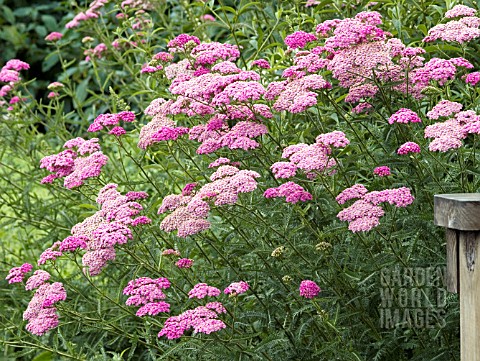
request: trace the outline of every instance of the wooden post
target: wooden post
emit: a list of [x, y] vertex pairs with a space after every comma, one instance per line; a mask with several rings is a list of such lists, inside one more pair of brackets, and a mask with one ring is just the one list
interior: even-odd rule
[[480, 361], [480, 194], [443, 194], [434, 196], [434, 219], [435, 225], [446, 227], [447, 249], [447, 273], [446, 277], [447, 291], [459, 293], [460, 303], [461, 361]]

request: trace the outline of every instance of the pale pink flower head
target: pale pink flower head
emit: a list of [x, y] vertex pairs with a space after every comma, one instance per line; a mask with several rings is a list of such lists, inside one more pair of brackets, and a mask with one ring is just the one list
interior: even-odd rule
[[448, 10], [445, 14], [445, 18], [451, 18], [467, 16], [475, 16], [475, 15], [477, 11], [476, 10], [465, 5], [455, 5], [452, 9]]
[[190, 290], [188, 294], [189, 298], [193, 298], [202, 299], [207, 296], [212, 297], [220, 296], [221, 292], [218, 288], [209, 285], [205, 283], [199, 283], [194, 286], [192, 290]]
[[200, 17], [200, 20], [207, 22], [210, 21], [210, 22], [214, 22], [216, 20], [215, 17], [210, 14], [205, 14]]
[[162, 256], [168, 256], [173, 255], [179, 257], [181, 256], [181, 253], [177, 250], [171, 249], [167, 249], [163, 251], [162, 252]]
[[63, 37], [63, 34], [58, 32], [52, 32], [46, 36], [45, 39], [46, 41], [55, 42], [59, 40]]
[[460, 112], [463, 107], [463, 105], [459, 103], [450, 101], [448, 100], [442, 100], [437, 104], [428, 112], [427, 113], [427, 117], [430, 119], [437, 119], [440, 117], [447, 117], [457, 113]]
[[311, 299], [317, 296], [321, 290], [319, 286], [313, 281], [309, 280], [303, 280], [300, 284], [299, 291], [301, 296], [306, 298]]
[[389, 167], [387, 166], [378, 166], [380, 167], [376, 167], [373, 172], [374, 174], [380, 177], [383, 177], [391, 175], [391, 172]]
[[402, 155], [404, 155], [412, 153], [420, 153], [421, 151], [420, 147], [417, 143], [411, 142], [407, 142], [402, 145], [401, 145], [397, 151], [397, 154]]
[[247, 282], [243, 281], [238, 281], [240, 282], [234, 282], [229, 285], [224, 291], [224, 294], [228, 294], [231, 296], [236, 296], [240, 294], [245, 293], [250, 287]]

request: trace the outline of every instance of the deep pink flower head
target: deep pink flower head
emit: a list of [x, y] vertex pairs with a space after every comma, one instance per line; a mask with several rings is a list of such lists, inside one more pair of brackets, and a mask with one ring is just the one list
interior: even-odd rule
[[480, 81], [480, 72], [474, 72], [467, 74], [464, 79], [466, 83], [472, 85], [472, 86], [476, 86]]
[[194, 261], [191, 259], [185, 258], [181, 258], [183, 259], [179, 259], [175, 264], [178, 268], [191, 268], [192, 266]]
[[389, 124], [398, 123], [402, 123], [406, 124], [411, 123], [417, 123], [421, 122], [421, 120], [417, 114], [411, 110], [407, 108], [401, 108], [390, 117], [388, 121]]
[[256, 66], [260, 68], [266, 69], [270, 69], [270, 65], [268, 61], [264, 59], [257, 59], [252, 62], [252, 66]]
[[379, 166], [381, 167], [376, 167], [373, 172], [376, 175], [383, 177], [391, 175], [390, 168], [387, 166]]
[[312, 298], [316, 297], [321, 290], [319, 286], [313, 281], [309, 280], [303, 280], [300, 284], [299, 290], [300, 292], [300, 296], [311, 299]]
[[46, 36], [45, 39], [47, 41], [49, 41], [54, 42], [60, 40], [63, 36], [63, 34], [58, 32], [52, 32]]
[[408, 154], [411, 153], [420, 153], [421, 151], [420, 146], [417, 144], [413, 142], [407, 142], [402, 145], [401, 145], [397, 151], [397, 154], [402, 155]]
[[317, 40], [316, 36], [314, 34], [303, 32], [305, 31], [297, 31], [287, 36], [284, 41], [287, 46], [291, 49], [302, 48], [304, 48], [307, 43]]
[[170, 50], [177, 51], [181, 49], [184, 49], [184, 47], [187, 43], [191, 42], [198, 45], [200, 44], [200, 40], [197, 37], [186, 34], [180, 34], [175, 38], [170, 41], [169, 41], [167, 45]]
[[6, 278], [7, 279], [9, 284], [22, 282], [24, 278], [25, 274], [31, 271], [33, 267], [30, 263], [26, 263], [21, 266], [12, 268]]

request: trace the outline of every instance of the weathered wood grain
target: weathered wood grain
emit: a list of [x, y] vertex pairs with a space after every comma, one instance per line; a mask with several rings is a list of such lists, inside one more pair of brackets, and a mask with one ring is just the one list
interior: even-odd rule
[[480, 361], [480, 261], [480, 232], [460, 232], [459, 241], [459, 267], [460, 289], [461, 289], [460, 298], [461, 359], [463, 361]]
[[455, 293], [459, 293], [459, 283], [458, 266], [459, 268], [458, 259], [459, 255], [458, 242], [458, 231], [452, 229], [446, 228], [446, 239], [447, 257], [446, 282], [446, 287], [449, 292]]
[[463, 194], [443, 194], [434, 196], [434, 221], [436, 225], [458, 230], [467, 231], [475, 231], [480, 230], [480, 194], [478, 193], [473, 194], [469, 193]]

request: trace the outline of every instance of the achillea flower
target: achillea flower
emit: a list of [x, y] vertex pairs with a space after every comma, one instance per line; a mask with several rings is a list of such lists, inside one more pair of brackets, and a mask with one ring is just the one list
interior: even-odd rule
[[123, 111], [116, 114], [105, 113], [107, 114], [101, 114], [95, 118], [94, 122], [89, 126], [88, 131], [91, 132], [96, 132], [106, 127], [110, 129], [115, 126], [119, 124], [120, 121], [131, 122], [135, 121], [135, 114], [130, 111]]
[[[166, 298], [166, 296], [162, 290], [169, 288], [171, 284], [167, 278], [161, 277], [156, 279], [152, 279], [148, 277], [142, 277], [129, 281], [127, 286], [123, 289], [123, 294], [130, 296], [126, 301], [126, 305], [133, 306], [150, 305], [138, 311], [142, 316], [146, 314], [152, 315], [155, 311], [162, 312], [169, 312], [169, 305], [164, 302], [158, 304], [157, 300], [162, 300]], [[152, 303], [157, 303], [153, 305]]]
[[208, 168], [212, 168], [217, 167], [221, 165], [230, 163], [230, 159], [224, 157], [220, 157], [213, 162], [209, 164]]
[[413, 142], [407, 142], [402, 145], [401, 145], [397, 151], [397, 154], [402, 155], [404, 155], [412, 153], [420, 153], [421, 151], [420, 146], [417, 144]]
[[442, 100], [436, 105], [428, 112], [427, 113], [427, 117], [430, 119], [437, 119], [440, 117], [447, 117], [459, 112], [460, 112], [463, 107], [463, 105], [459, 103], [450, 101], [448, 100]]
[[342, 204], [351, 199], [360, 198], [351, 205], [338, 213], [337, 216], [340, 220], [349, 222], [348, 228], [353, 232], [368, 231], [379, 225], [379, 220], [384, 214], [384, 210], [378, 204], [387, 202], [398, 207], [405, 207], [413, 202], [414, 198], [411, 194], [410, 189], [403, 187], [396, 189], [388, 189], [381, 191], [376, 191], [370, 192], [362, 185], [358, 184], [346, 189], [337, 196], [337, 203]]
[[372, 107], [373, 106], [369, 103], [364, 102], [359, 104], [353, 108], [352, 108], [351, 112], [355, 114], [365, 113], [369, 111]]
[[234, 282], [224, 289], [224, 294], [227, 294], [231, 296], [236, 296], [240, 294], [244, 293], [249, 290], [250, 287], [248, 283], [244, 281], [237, 281], [239, 282]]
[[480, 29], [478, 29], [480, 23], [480, 19], [471, 15], [470, 17], [465, 17], [457, 21], [457, 20], [450, 21], [445, 24], [439, 24], [430, 29], [427, 36], [422, 40], [425, 42], [432, 42], [439, 39], [444, 41], [451, 42], [465, 43], [477, 38], [480, 37]]
[[163, 213], [169, 210], [174, 210], [161, 223], [160, 228], [165, 231], [170, 232], [178, 229], [177, 236], [184, 237], [198, 233], [210, 227], [210, 222], [206, 219], [211, 206], [206, 200], [217, 206], [228, 204], [235, 204], [240, 193], [246, 193], [251, 192], [256, 189], [257, 185], [256, 179], [260, 176], [258, 173], [246, 170], [241, 170], [231, 165], [222, 165], [210, 177], [212, 182], [204, 185], [193, 196], [175, 195], [170, 195], [165, 197], [159, 210], [159, 213]]
[[313, 281], [309, 280], [303, 280], [300, 284], [299, 290], [300, 294], [300, 296], [311, 299], [315, 297], [319, 294], [321, 290], [319, 286]]
[[[67, 188], [73, 188], [84, 184], [85, 180], [92, 177], [96, 177], [100, 175], [102, 167], [107, 163], [108, 159], [100, 150], [97, 137], [87, 141], [82, 138], [76, 138], [66, 142], [64, 145], [65, 148], [77, 148], [77, 152], [68, 149], [59, 153], [42, 158], [40, 168], [44, 168], [53, 173], [42, 179], [42, 183], [51, 183], [57, 178], [64, 178], [64, 186]], [[88, 154], [85, 158], [78, 156]]]
[[186, 34], [180, 34], [175, 38], [169, 41], [167, 45], [170, 51], [173, 52], [171, 51], [177, 52], [181, 50], [185, 50], [185, 45], [189, 44], [190, 43], [199, 45], [200, 41], [197, 37]]
[[270, 168], [274, 174], [275, 178], [290, 178], [296, 175], [297, 166], [296, 165], [290, 162], [275, 162]]
[[146, 315], [154, 316], [160, 313], [169, 313], [170, 311], [170, 304], [166, 302], [162, 301], [158, 302], [151, 302], [144, 305], [139, 308], [136, 313], [136, 316], [141, 317], [145, 316]]
[[421, 122], [421, 120], [417, 114], [411, 110], [406, 108], [401, 108], [389, 118], [388, 122], [389, 124], [398, 123], [402, 123], [406, 124], [411, 123], [417, 123]]
[[304, 188], [297, 184], [293, 182], [288, 182], [283, 184], [276, 188], [271, 188], [267, 189], [264, 193], [264, 197], [266, 198], [285, 197], [287, 202], [294, 204], [300, 201], [304, 202], [312, 199], [312, 195], [308, 192], [304, 190]]
[[255, 66], [264, 69], [270, 69], [271, 67], [268, 61], [264, 59], [257, 59], [252, 62], [252, 66]]
[[378, 177], [383, 177], [391, 175], [391, 172], [389, 167], [387, 166], [379, 166], [381, 167], [376, 167], [373, 172], [374, 174], [380, 176]]
[[194, 262], [192, 259], [184, 258], [180, 259], [174, 264], [179, 268], [191, 268]]
[[51, 276], [48, 272], [41, 270], [36, 270], [32, 276], [30, 276], [26, 283], [25, 288], [27, 290], [32, 290], [37, 288], [44, 284], [49, 280]]
[[210, 14], [205, 14], [200, 17], [200, 20], [208, 22], [209, 21], [213, 22], [214, 21], [216, 20], [215, 17]]
[[17, 59], [12, 59], [8, 61], [7, 62], [2, 69], [17, 71], [18, 72], [22, 70], [28, 70], [30, 67], [31, 66], [27, 63]]
[[162, 252], [162, 256], [166, 256], [173, 255], [179, 257], [181, 256], [180, 252], [177, 250], [171, 249], [167, 249], [163, 251]]
[[185, 332], [191, 328], [193, 328], [194, 333], [199, 333], [197, 332], [208, 334], [218, 331], [226, 327], [225, 323], [217, 318], [218, 316], [216, 311], [220, 307], [216, 304], [214, 308], [212, 304], [210, 309], [204, 306], [200, 306], [194, 309], [188, 310], [177, 316], [170, 317], [165, 321], [164, 326], [157, 336], [160, 337], [165, 336], [169, 339], [176, 339], [181, 337]]
[[466, 16], [475, 16], [475, 15], [477, 11], [474, 9], [464, 5], [455, 5], [452, 9], [448, 10], [445, 14], [445, 18], [452, 18]]
[[480, 82], [480, 72], [474, 72], [467, 74], [464, 78], [465, 82], [470, 85], [475, 86]]
[[40, 336], [46, 333], [50, 330], [58, 326], [59, 320], [58, 322], [59, 317], [54, 306], [55, 303], [65, 300], [67, 295], [62, 283], [56, 282], [51, 284], [45, 283], [38, 288], [23, 315], [24, 320], [28, 320], [26, 327], [27, 331], [35, 335]]
[[32, 270], [33, 266], [28, 263], [26, 263], [21, 266], [10, 269], [9, 273], [5, 279], [8, 280], [8, 284], [24, 282], [23, 281], [26, 273], [28, 273]]
[[199, 283], [194, 286], [192, 290], [190, 290], [188, 294], [189, 298], [193, 298], [202, 299], [207, 296], [212, 297], [220, 296], [221, 292], [218, 288], [209, 285], [205, 283]]
[[291, 49], [303, 48], [305, 47], [307, 43], [318, 40], [314, 34], [303, 32], [305, 31], [297, 31], [287, 36], [284, 40], [285, 44]]
[[58, 32], [50, 32], [45, 38], [46, 42], [47, 41], [55, 42], [59, 40], [63, 37], [63, 34]]
[[59, 96], [59, 93], [55, 92], [51, 91], [53, 92], [49, 92], [47, 95], [47, 98], [51, 99], [55, 98]]

